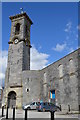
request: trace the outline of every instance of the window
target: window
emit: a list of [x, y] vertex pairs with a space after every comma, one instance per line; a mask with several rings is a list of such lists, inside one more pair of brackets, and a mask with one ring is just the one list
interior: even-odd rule
[[27, 78], [27, 82], [29, 83], [29, 78]]
[[27, 94], [29, 91], [29, 89], [27, 87], [26, 90]]
[[55, 90], [51, 90], [53, 91], [50, 91], [50, 99], [55, 99]]
[[63, 77], [63, 65], [61, 63], [58, 68], [59, 72], [59, 76], [60, 78]]
[[19, 34], [20, 30], [20, 24], [18, 22], [16, 25], [15, 31], [15, 35]]
[[44, 73], [44, 78], [43, 82], [46, 83], [47, 81], [47, 73]]
[[28, 28], [26, 24], [25, 29], [25, 34], [28, 39]]
[[27, 92], [29, 92], [29, 89], [27, 89]]
[[35, 102], [32, 104], [35, 105]]
[[46, 98], [47, 92], [47, 84], [44, 84], [43, 87], [43, 91], [44, 89], [43, 93]]
[[[10, 70], [10, 68], [8, 68], [8, 82], [9, 82]], [[12, 64], [12, 63], [11, 62], [11, 64]]]
[[74, 73], [75, 71], [74, 63], [73, 59], [70, 59], [69, 62], [69, 73]]

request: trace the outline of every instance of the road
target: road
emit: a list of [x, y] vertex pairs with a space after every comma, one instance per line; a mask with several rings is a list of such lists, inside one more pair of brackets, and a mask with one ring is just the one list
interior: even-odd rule
[[[31, 120], [32, 120], [32, 118], [37, 118], [37, 120], [39, 120], [39, 119], [42, 120], [44, 117], [46, 120], [50, 120], [51, 117], [51, 113], [50, 112], [37, 112], [37, 111], [28, 111], [27, 116], [28, 116], [28, 118], [31, 118]], [[59, 115], [59, 114], [55, 113], [54, 118], [56, 118], [55, 120], [80, 120], [80, 115], [77, 114], [70, 114], [70, 115]], [[23, 119], [25, 117], [25, 111], [22, 110], [17, 110], [15, 112], [17, 114], [15, 115], [16, 118], [20, 118]], [[12, 109], [9, 109], [9, 112], [8, 112], [9, 113], [8, 116], [9, 118], [12, 118], [13, 115], [13, 110]], [[3, 118], [1, 117], [2, 112], [0, 108], [0, 120], [3, 119], [4, 120], [5, 117], [6, 115], [6, 110], [4, 110], [4, 115], [5, 115]], [[42, 119], [41, 118], [42, 118]], [[29, 120], [30, 120], [30, 119]]]

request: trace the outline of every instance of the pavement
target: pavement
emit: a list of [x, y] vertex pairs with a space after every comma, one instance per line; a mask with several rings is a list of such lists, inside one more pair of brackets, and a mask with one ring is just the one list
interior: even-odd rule
[[[49, 112], [39, 112], [32, 110], [34, 111], [28, 111], [27, 113], [27, 117], [29, 120], [32, 119], [30, 120], [34, 119], [35, 120], [35, 119], [40, 120], [44, 119], [47, 120], [51, 120], [51, 113]], [[55, 120], [80, 120], [80, 114], [72, 114], [62, 115], [55, 112], [54, 116]], [[21, 109], [17, 109], [16, 111], [15, 109], [15, 118], [19, 119], [20, 120], [20, 119], [23, 120], [25, 117], [25, 111]], [[4, 111], [4, 115], [5, 115], [3, 118], [2, 115], [2, 111], [0, 108], [0, 120], [6, 120], [5, 117], [6, 119], [6, 108]], [[8, 118], [13, 118], [13, 109], [9, 109], [8, 112]]]

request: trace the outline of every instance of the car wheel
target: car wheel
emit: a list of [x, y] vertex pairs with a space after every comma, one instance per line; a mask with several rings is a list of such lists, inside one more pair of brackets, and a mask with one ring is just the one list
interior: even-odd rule
[[32, 108], [29, 107], [26, 109], [30, 110]]
[[60, 112], [60, 109], [55, 110], [58, 112]]
[[45, 108], [43, 108], [43, 112], [45, 112]]
[[41, 112], [39, 109], [38, 112]]

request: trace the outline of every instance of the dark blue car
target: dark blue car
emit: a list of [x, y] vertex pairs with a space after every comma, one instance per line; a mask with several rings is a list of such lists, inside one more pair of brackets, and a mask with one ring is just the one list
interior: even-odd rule
[[41, 102], [37, 108], [37, 110], [42, 112], [49, 111], [58, 111], [59, 110], [60, 112], [60, 107], [55, 105], [55, 104], [47, 102], [42, 102], [42, 104]]

